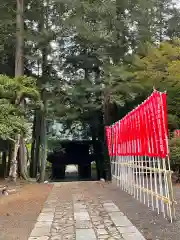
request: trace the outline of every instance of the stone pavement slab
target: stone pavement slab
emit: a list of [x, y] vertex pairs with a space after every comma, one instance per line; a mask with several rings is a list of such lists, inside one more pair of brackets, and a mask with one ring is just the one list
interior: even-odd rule
[[92, 195], [90, 190], [92, 187], [101, 188], [98, 182], [94, 183], [88, 182], [74, 182], [70, 183], [54, 183], [53, 189], [44, 205], [44, 207], [40, 214], [28, 240], [104, 240], [106, 239], [111, 240], [146, 240], [138, 230], [110, 198], [106, 200], [103, 196], [97, 195]]
[[86, 211], [82, 211], [84, 212], [74, 212], [74, 219], [77, 221], [86, 221], [90, 220], [90, 217], [88, 212]]
[[103, 206], [107, 212], [111, 213], [112, 212], [119, 212], [119, 208], [113, 203], [109, 202], [108, 203], [104, 203]]
[[123, 226], [123, 227], [127, 227], [132, 226], [132, 224], [128, 219], [126, 216], [122, 216], [122, 213], [121, 212], [117, 212], [115, 213], [110, 213], [109, 215], [111, 218], [116, 227]]
[[95, 233], [93, 229], [76, 229], [76, 239], [81, 240], [95, 240], [97, 239]]

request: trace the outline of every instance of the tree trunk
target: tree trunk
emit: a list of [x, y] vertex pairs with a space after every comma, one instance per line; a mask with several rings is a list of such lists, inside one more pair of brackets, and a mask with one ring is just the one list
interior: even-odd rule
[[159, 9], [159, 38], [160, 44], [163, 40], [163, 3], [159, 2], [159, 7], [158, 5]]
[[102, 153], [101, 140], [97, 130], [98, 129], [100, 128], [100, 124], [98, 120], [99, 119], [95, 119], [95, 121], [97, 125], [97, 126], [91, 122], [90, 127], [91, 132], [92, 142], [95, 158], [96, 166], [97, 178], [99, 181], [102, 177], [103, 179], [103, 166], [104, 158], [102, 157]]
[[[44, 40], [41, 44], [42, 62], [41, 67], [42, 73], [41, 77], [39, 76], [41, 80], [39, 83], [39, 88], [41, 88], [41, 97], [44, 104], [44, 110], [41, 110], [43, 109], [37, 111], [35, 133], [36, 139], [33, 143], [35, 146], [35, 159], [32, 159], [32, 166], [35, 162], [36, 164], [36, 169], [38, 181], [44, 181], [45, 176], [46, 160], [46, 118], [45, 120], [46, 114], [46, 103], [45, 94], [46, 90], [43, 85], [45, 84], [48, 78], [49, 73], [48, 62], [48, 53], [49, 55], [48, 49], [50, 41], [49, 39], [44, 39]], [[50, 27], [49, 26], [49, 14], [46, 10], [46, 7], [42, 7], [45, 5], [42, 5], [41, 12], [39, 19], [39, 23], [38, 26], [39, 32], [49, 31]], [[50, 4], [48, 0], [46, 2], [47, 6], [48, 5]], [[34, 171], [33, 174], [34, 176]]]
[[8, 154], [8, 160], [7, 169], [7, 173], [6, 177], [9, 176], [10, 169], [12, 156], [12, 144], [9, 145]]
[[[16, 0], [17, 7], [16, 12], [17, 10], [16, 17], [16, 47], [15, 66], [15, 77], [19, 77], [24, 75], [24, 21], [23, 17], [24, 9], [24, 0]], [[12, 157], [10, 163], [10, 169], [9, 176], [10, 180], [15, 181], [16, 181], [17, 175], [17, 168], [18, 170], [17, 162], [18, 148], [19, 150], [20, 140], [21, 136], [18, 134], [15, 142], [13, 148]]]
[[31, 153], [30, 169], [30, 177], [35, 178], [37, 174], [36, 163], [35, 153], [36, 149], [36, 136], [37, 132], [36, 134], [37, 120], [37, 113], [35, 110], [34, 116], [33, 127], [32, 138]]
[[19, 133], [17, 136], [17, 138], [13, 148], [11, 161], [10, 164], [9, 179], [10, 180], [15, 182], [17, 178], [17, 167], [18, 169], [17, 163], [17, 159], [18, 151], [20, 143], [20, 139], [21, 137]]
[[41, 110], [37, 110], [37, 114], [36, 129], [36, 139], [35, 154], [35, 161], [34, 159], [35, 163], [36, 173], [36, 178], [40, 172], [40, 155], [41, 139], [41, 123], [42, 121]]
[[111, 171], [111, 164], [108, 152], [108, 150], [106, 142], [106, 134], [105, 127], [111, 124], [111, 122], [109, 116], [109, 108], [110, 98], [108, 92], [109, 91], [105, 92], [104, 99], [104, 119], [102, 120], [104, 124], [103, 123], [104, 127], [104, 128], [102, 132], [103, 142], [104, 155], [105, 165], [105, 176], [107, 177], [105, 177], [107, 181], [111, 181], [112, 180]]
[[[47, 145], [46, 142], [46, 123], [45, 114], [43, 111], [42, 115], [41, 130], [41, 161], [40, 176], [40, 182], [44, 182], [45, 178], [46, 168], [46, 161], [47, 157], [46, 146]], [[45, 102], [44, 105], [45, 106], [46, 106]]]
[[24, 21], [23, 17], [24, 11], [24, 0], [17, 0], [17, 6], [16, 23], [16, 49], [15, 66], [15, 77], [19, 77], [24, 75]]
[[20, 167], [19, 165], [20, 173], [20, 178], [21, 176], [24, 180], [28, 180], [27, 162], [26, 150], [25, 141], [23, 137], [24, 136], [21, 136], [20, 141], [19, 154], [20, 152], [19, 157], [19, 161]]
[[7, 169], [6, 159], [7, 157], [7, 152], [5, 151], [3, 151], [2, 156], [2, 160], [3, 174], [4, 179], [6, 177]]
[[112, 180], [111, 171], [111, 166], [110, 157], [109, 157], [107, 145], [106, 140], [106, 132], [104, 127], [104, 145], [103, 147], [104, 151], [105, 167], [105, 171], [104, 175], [105, 173], [105, 178], [107, 181], [111, 181]]

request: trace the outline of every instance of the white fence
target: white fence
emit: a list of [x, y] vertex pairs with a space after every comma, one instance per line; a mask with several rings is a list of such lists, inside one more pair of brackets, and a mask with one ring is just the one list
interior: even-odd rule
[[158, 214], [163, 214], [164, 218], [168, 218], [172, 222], [175, 218], [175, 203], [173, 195], [173, 192], [169, 159], [165, 159], [145, 157], [127, 156], [119, 156], [117, 157], [113, 157], [111, 164], [112, 176], [116, 183], [121, 189], [134, 196], [138, 200], [143, 203], [152, 208], [153, 211], [157, 211]]

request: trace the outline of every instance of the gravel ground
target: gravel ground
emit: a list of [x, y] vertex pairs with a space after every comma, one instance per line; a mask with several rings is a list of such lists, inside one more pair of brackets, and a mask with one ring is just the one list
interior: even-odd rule
[[109, 183], [99, 182], [72, 182], [61, 188], [61, 196], [62, 196], [68, 200], [68, 194], [70, 199], [72, 194], [76, 194], [76, 192], [81, 193], [84, 198], [89, 199], [94, 199], [110, 200], [114, 202], [119, 208], [129, 219], [142, 233], [147, 240], [180, 240], [180, 206], [179, 202], [180, 198], [180, 187], [176, 186], [174, 189], [176, 197], [175, 198], [177, 202], [176, 211], [177, 219], [175, 223], [170, 223], [165, 219], [159, 215], [154, 212], [143, 204], [136, 200], [130, 195], [120, 189], [113, 184]]
[[60, 192], [59, 197], [67, 202], [72, 200], [72, 195], [76, 195], [77, 192], [78, 198], [81, 194], [84, 199], [91, 201], [92, 200], [95, 202], [101, 200], [110, 200], [114, 202], [119, 208], [129, 219], [142, 233], [147, 240], [180, 240], [180, 206], [179, 202], [180, 196], [180, 187], [176, 186], [174, 190], [176, 194], [177, 205], [176, 207], [177, 219], [175, 223], [170, 223], [162, 217], [156, 214], [156, 212], [152, 212], [152, 210], [136, 200], [130, 195], [118, 188], [114, 185], [110, 183], [98, 182], [79, 182], [75, 181], [77, 182], [62, 183]]
[[[33, 228], [37, 218], [39, 214], [43, 204], [52, 188], [52, 185], [48, 184], [35, 184], [37, 183], [29, 184], [22, 182], [15, 185], [10, 185], [10, 189], [16, 189], [16, 193], [6, 196], [0, 196], [0, 240], [27, 240], [30, 233]], [[3, 185], [5, 182], [0, 181], [0, 185]]]
[[[120, 209], [130, 220], [143, 234], [147, 240], [180, 240], [180, 187], [175, 185], [174, 190], [175, 194], [175, 198], [177, 202], [176, 209], [176, 214], [177, 220], [173, 223], [168, 222], [168, 221], [159, 215], [154, 212], [143, 204], [136, 200], [130, 195], [118, 188], [114, 185], [110, 184], [104, 184], [102, 194], [108, 198], [108, 197], [115, 202]], [[100, 194], [100, 192], [96, 192], [96, 194]]]
[[[114, 201], [120, 209], [130, 220], [143, 234], [147, 240], [180, 240], [180, 185], [174, 186], [175, 201], [177, 201], [176, 210], [176, 218], [177, 218], [175, 222], [171, 223], [167, 220], [162, 217], [164, 216], [159, 215], [150, 208], [136, 200], [132, 196], [118, 188], [115, 184], [99, 182], [80, 182], [76, 184], [72, 182], [72, 185], [65, 186], [68, 188], [68, 195], [71, 192], [75, 193], [77, 190], [80, 191], [87, 196], [97, 198], [101, 198]], [[64, 196], [67, 195], [65, 190], [66, 189], [62, 188], [63, 193], [60, 195]]]

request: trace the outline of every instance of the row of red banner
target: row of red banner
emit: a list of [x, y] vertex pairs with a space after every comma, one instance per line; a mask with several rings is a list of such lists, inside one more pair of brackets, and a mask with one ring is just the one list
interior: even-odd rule
[[155, 90], [150, 97], [143, 103], [127, 115], [121, 120], [117, 122], [111, 126], [106, 127], [106, 134], [109, 153], [110, 156], [145, 156], [158, 157], [165, 158], [168, 154], [168, 135], [167, 116], [166, 93], [162, 93]]

